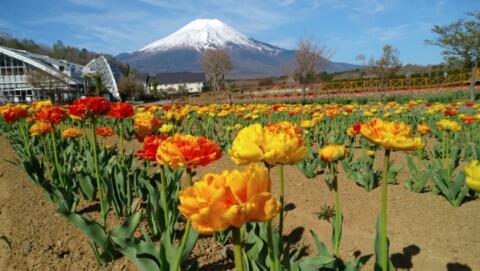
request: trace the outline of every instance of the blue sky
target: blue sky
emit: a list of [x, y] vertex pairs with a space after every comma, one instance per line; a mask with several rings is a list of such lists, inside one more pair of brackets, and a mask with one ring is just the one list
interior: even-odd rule
[[252, 38], [287, 49], [294, 49], [299, 38], [313, 33], [322, 43], [334, 52], [333, 61], [360, 64], [354, 58], [359, 54], [377, 57], [381, 55], [383, 46], [389, 44], [400, 51], [400, 58], [403, 64], [438, 64], [443, 60], [438, 47], [424, 46], [424, 40], [436, 37], [431, 31], [433, 25], [445, 25], [467, 16], [463, 12], [480, 10], [479, 0], [288, 0], [208, 0], [198, 1], [176, 0], [50, 0], [46, 1], [28, 0], [1, 0], [0, 5], [0, 31], [5, 31], [20, 39], [26, 38], [50, 46], [60, 40], [66, 45], [112, 55], [139, 49], [174, 32], [195, 19], [217, 19]]

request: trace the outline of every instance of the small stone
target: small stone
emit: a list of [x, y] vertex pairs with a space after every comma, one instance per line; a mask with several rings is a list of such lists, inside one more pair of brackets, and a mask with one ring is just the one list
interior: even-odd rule
[[61, 247], [62, 246], [62, 242], [58, 240], [56, 243], [57, 245], [57, 247]]
[[223, 247], [220, 251], [220, 253], [223, 259], [224, 258], [234, 259], [234, 253], [232, 249], [230, 247], [227, 246]]
[[56, 252], [55, 252], [57, 256], [57, 257], [61, 258], [65, 258], [69, 255], [67, 254], [70, 254], [70, 250], [68, 249], [63, 249], [61, 250], [60, 250]]
[[28, 245], [24, 246], [23, 252], [25, 253], [23, 254], [26, 254], [31, 251], [32, 247], [30, 244], [26, 244]]
[[297, 186], [303, 186], [303, 183], [297, 183]]
[[53, 248], [49, 245], [45, 245], [44, 248], [45, 251], [51, 250]]

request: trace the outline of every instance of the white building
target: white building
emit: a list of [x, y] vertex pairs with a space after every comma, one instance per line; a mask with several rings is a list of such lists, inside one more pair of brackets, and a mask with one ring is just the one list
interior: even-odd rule
[[0, 46], [0, 103], [11, 102], [17, 102], [28, 103], [34, 100], [41, 100], [49, 98], [55, 100], [72, 100], [74, 94], [82, 90], [83, 86], [82, 73], [83, 66], [63, 60], [54, 59], [47, 56], [34, 54], [21, 50], [12, 49], [7, 47]]
[[[90, 77], [94, 74], [98, 73], [102, 74], [102, 83], [108, 90], [112, 97], [118, 100], [120, 99], [118, 92], [117, 83], [119, 79], [123, 77], [121, 71], [112, 63], [102, 56], [89, 62], [85, 67], [81, 65], [63, 60], [54, 59], [47, 56], [29, 53], [23, 50], [18, 50], [6, 47], [0, 46], [0, 103], [29, 103], [35, 100], [43, 100], [48, 99], [65, 103], [72, 101], [87, 93], [86, 89], [85, 75]], [[94, 85], [93, 80], [90, 78], [88, 86]]]
[[158, 80], [158, 91], [164, 90], [167, 93], [179, 93], [183, 91], [183, 93], [190, 93], [201, 92], [203, 87], [205, 87], [207, 84], [205, 73], [201, 72], [196, 73], [192, 72], [173, 72], [169, 73], [156, 73], [154, 78], [151, 80]]

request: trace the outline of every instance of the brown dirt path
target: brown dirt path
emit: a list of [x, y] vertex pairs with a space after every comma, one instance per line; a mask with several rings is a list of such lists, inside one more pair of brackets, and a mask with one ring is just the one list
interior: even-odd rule
[[[0, 137], [0, 148], [2, 152], [0, 163], [0, 235], [6, 235], [12, 243], [12, 255], [0, 242], [0, 270], [138, 270], [125, 256], [106, 266], [98, 268], [87, 239], [80, 231], [55, 212], [56, 206], [49, 204], [40, 188], [33, 185], [22, 171], [4, 160], [12, 160], [15, 155], [5, 138]], [[480, 270], [480, 231], [479, 200], [467, 202], [456, 208], [441, 196], [435, 196], [430, 193], [414, 194], [406, 189], [401, 184], [409, 175], [406, 164], [398, 175], [399, 185], [388, 185], [388, 236], [391, 243], [390, 254], [397, 270], [440, 270], [455, 271]], [[318, 220], [314, 214], [325, 204], [333, 206], [333, 193], [328, 190], [324, 182], [325, 175], [321, 174], [312, 179], [307, 179], [293, 166], [286, 166], [284, 170], [285, 178], [285, 200], [289, 207], [285, 220], [285, 234], [291, 236], [293, 241], [298, 241], [303, 234], [306, 239], [308, 253], [315, 253], [309, 231], [313, 230], [330, 247], [331, 224], [323, 220]], [[339, 176], [340, 205], [344, 216], [344, 236], [340, 249], [340, 257], [347, 262], [359, 255], [372, 254], [375, 234], [375, 224], [380, 208], [381, 191], [378, 187], [371, 192], [367, 192], [345, 176], [342, 170]], [[192, 255], [199, 259], [201, 270], [233, 270], [233, 264], [230, 260], [222, 258], [219, 252], [223, 246], [213, 242], [209, 237], [200, 238]], [[226, 169], [241, 168], [234, 165], [225, 153], [223, 158], [205, 168], [197, 168], [194, 180], [198, 180], [207, 172], [219, 173]], [[272, 173], [273, 194], [278, 195], [278, 169], [274, 166]], [[405, 163], [405, 155], [401, 152], [393, 152], [392, 157], [398, 165]], [[376, 156], [376, 167], [380, 167], [383, 155], [380, 150]], [[363, 270], [372, 270], [374, 261], [372, 257]], [[138, 143], [132, 142], [126, 148], [138, 147]]]

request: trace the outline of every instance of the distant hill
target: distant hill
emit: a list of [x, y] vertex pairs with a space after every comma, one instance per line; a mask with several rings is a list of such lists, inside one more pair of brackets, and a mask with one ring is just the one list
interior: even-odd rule
[[[139, 71], [151, 73], [162, 72], [189, 71], [202, 71], [199, 63], [202, 53], [208, 49], [224, 49], [229, 53], [234, 63], [234, 69], [229, 73], [229, 77], [259, 77], [284, 75], [280, 67], [282, 63], [290, 63], [295, 56], [294, 51], [284, 49], [250, 38], [218, 20], [196, 19], [174, 33], [133, 52], [119, 54], [116, 58], [117, 60], [134, 67]], [[326, 68], [327, 72], [354, 70], [362, 66], [352, 64], [331, 62]]]

